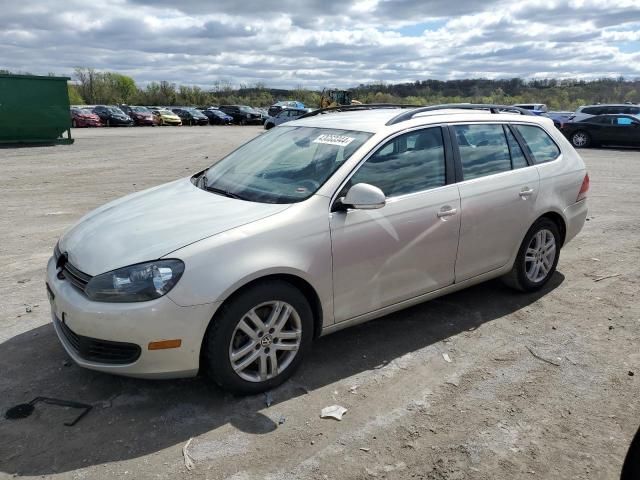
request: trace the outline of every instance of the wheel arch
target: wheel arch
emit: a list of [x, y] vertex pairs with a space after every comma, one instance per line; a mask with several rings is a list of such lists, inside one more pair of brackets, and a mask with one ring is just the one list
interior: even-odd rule
[[260, 275], [256, 277], [248, 279], [243, 283], [235, 285], [233, 289], [225, 296], [210, 321], [214, 321], [216, 314], [220, 309], [225, 304], [248, 289], [253, 287], [258, 284], [276, 280], [283, 281], [289, 283], [295, 287], [302, 293], [312, 309], [314, 326], [314, 338], [319, 337], [322, 330], [323, 320], [323, 309], [321, 300], [315, 288], [306, 280], [300, 276], [289, 272], [279, 272]]
[[554, 222], [558, 228], [561, 237], [560, 240], [560, 248], [564, 245], [566, 237], [567, 229], [566, 221], [562, 215], [554, 211], [550, 211], [537, 218], [536, 222], [542, 218], [546, 218]]

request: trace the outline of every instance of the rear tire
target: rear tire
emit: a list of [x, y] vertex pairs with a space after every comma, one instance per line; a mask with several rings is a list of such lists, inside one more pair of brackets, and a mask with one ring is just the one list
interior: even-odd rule
[[210, 323], [203, 341], [203, 366], [208, 376], [222, 388], [237, 394], [255, 394], [274, 388], [290, 378], [311, 346], [313, 335], [313, 313], [306, 298], [296, 287], [285, 281], [276, 280], [256, 284], [233, 296], [222, 305]]
[[571, 142], [574, 147], [579, 148], [587, 148], [592, 144], [592, 140], [590, 135], [584, 131], [580, 130], [575, 132], [571, 135]]
[[72, 121], [72, 126], [73, 128], [77, 128], [77, 122], [74, 118]]
[[559, 259], [560, 249], [560, 235], [556, 223], [547, 218], [541, 218], [535, 222], [524, 237], [512, 269], [509, 273], [502, 278], [503, 282], [510, 287], [525, 292], [532, 292], [538, 290], [544, 286], [554, 274]]

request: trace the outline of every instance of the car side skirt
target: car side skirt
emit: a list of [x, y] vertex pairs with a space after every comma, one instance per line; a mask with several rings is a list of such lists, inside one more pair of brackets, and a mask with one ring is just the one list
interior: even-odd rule
[[322, 336], [378, 318], [404, 309], [469, 287], [504, 275], [512, 269], [513, 262], [509, 262], [504, 266], [458, 283], [403, 301], [383, 308], [375, 311], [371, 312], [337, 323], [328, 326], [322, 329], [320, 336]]

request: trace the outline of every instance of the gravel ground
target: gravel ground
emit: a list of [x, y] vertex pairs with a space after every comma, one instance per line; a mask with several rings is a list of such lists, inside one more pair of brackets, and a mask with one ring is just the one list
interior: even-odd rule
[[[96, 479], [109, 478], [310, 479], [617, 479], [626, 450], [640, 422], [640, 268], [640, 195], [640, 151], [608, 149], [581, 151], [591, 173], [590, 218], [581, 234], [562, 251], [558, 271], [546, 289], [536, 294], [516, 294], [495, 280], [320, 339], [295, 378], [271, 393], [272, 404], [267, 408], [265, 395], [237, 399], [200, 379], [173, 381], [143, 381], [90, 372], [70, 364], [52, 329], [44, 286], [44, 267], [58, 236], [82, 214], [114, 198], [198, 171], [262, 130], [257, 127], [145, 128], [75, 130], [76, 143], [71, 146], [0, 149], [0, 256], [4, 268], [0, 273], [0, 411], [42, 395], [90, 403], [95, 408], [73, 428], [62, 425], [76, 413], [59, 407], [39, 405], [30, 418], [13, 422], [0, 417], [0, 479], [15, 476]], [[321, 408], [335, 403], [349, 409], [341, 422], [318, 418]], [[183, 448], [190, 441], [187, 450], [195, 468], [186, 469]]]

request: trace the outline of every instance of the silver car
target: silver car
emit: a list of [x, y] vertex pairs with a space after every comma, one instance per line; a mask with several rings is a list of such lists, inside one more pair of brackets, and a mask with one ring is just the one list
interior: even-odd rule
[[458, 108], [376, 108], [326, 113], [321, 111], [258, 136], [203, 172], [124, 197], [89, 213], [61, 237], [47, 266], [47, 284], [55, 329], [65, 349], [77, 364], [94, 370], [139, 377], [182, 377], [204, 372], [222, 387], [238, 393], [255, 393], [274, 387], [288, 378], [307, 354], [315, 338], [496, 277], [525, 292], [540, 289], [554, 273], [561, 249], [582, 229], [587, 213], [586, 196], [590, 181], [581, 158], [548, 118], [476, 110], [468, 105]]
[[309, 108], [285, 108], [278, 112], [275, 116], [268, 116], [264, 123], [264, 128], [268, 130], [283, 123], [285, 123], [297, 119], [313, 110]]

